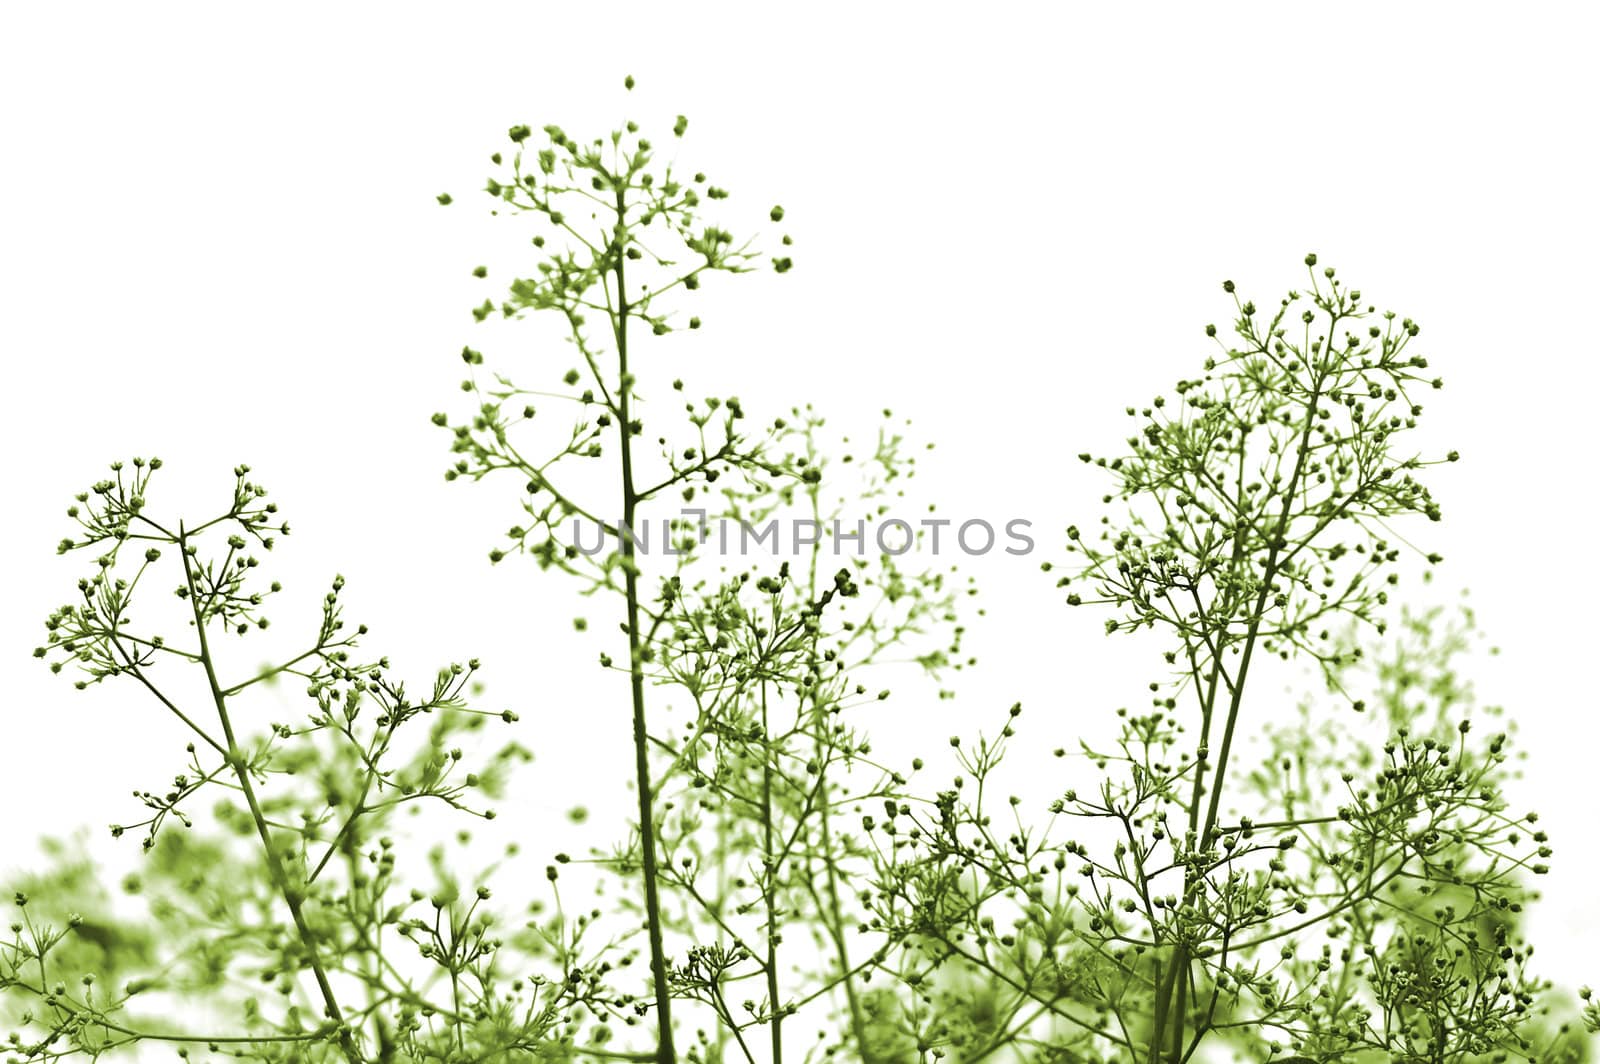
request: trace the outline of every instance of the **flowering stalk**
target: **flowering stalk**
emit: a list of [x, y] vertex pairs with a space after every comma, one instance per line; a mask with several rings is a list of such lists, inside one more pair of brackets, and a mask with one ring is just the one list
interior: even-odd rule
[[[738, 402], [729, 400], [720, 442], [706, 445], [704, 431], [721, 402], [709, 400], [705, 415], [696, 419], [702, 446], [687, 452], [682, 465], [672, 461], [659, 482], [645, 487], [636, 476], [635, 440], [644, 432], [636, 410], [637, 379], [630, 363], [630, 329], [637, 321], [659, 337], [673, 330], [657, 303], [669, 291], [694, 291], [710, 273], [747, 271], [756, 256], [717, 226], [700, 226], [696, 217], [703, 199], [717, 201], [727, 195], [698, 175], [688, 183], [675, 178], [671, 166], [654, 173], [654, 146], [630, 123], [606, 140], [583, 146], [554, 125], [544, 128], [550, 146], [531, 154], [524, 146], [532, 131], [522, 125], [511, 130], [510, 178], [491, 179], [487, 191], [508, 209], [541, 217], [569, 246], [554, 253], [532, 276], [514, 281], [501, 310], [508, 319], [534, 309], [561, 315], [584, 368], [570, 370], [563, 380], [581, 409], [599, 408], [593, 421], [578, 421], [562, 449], [550, 459], [529, 462], [511, 440], [511, 428], [536, 416], [530, 403], [517, 419], [507, 408], [510, 400], [529, 395], [501, 376], [490, 388], [469, 380], [463, 387], [486, 396], [473, 423], [456, 428], [456, 450], [465, 456], [448, 475], [477, 477], [508, 468], [524, 478], [531, 501], [523, 505], [534, 526], [512, 529], [516, 549], [533, 552], [542, 564], [582, 575], [597, 587], [617, 590], [613, 578], [619, 571], [626, 633], [641, 872], [659, 1061], [675, 1061], [670, 976], [665, 947], [651, 743], [645, 695], [646, 668], [654, 653], [650, 641], [661, 617], [647, 622], [642, 610], [637, 534], [642, 506], [669, 491], [691, 491], [728, 470], [764, 467], [757, 447], [747, 447], [736, 431]], [[603, 432], [616, 432], [621, 519], [615, 525], [595, 520], [618, 540], [617, 550], [596, 567], [558, 539], [558, 523], [567, 517], [594, 513], [554, 480], [557, 463], [575, 456], [598, 458], [604, 453]], [[607, 216], [593, 233], [578, 228], [574, 208]], [[587, 329], [589, 314], [603, 315], [610, 337], [610, 349]], [[651, 277], [630, 291], [629, 263], [651, 268]], [[670, 253], [648, 239], [652, 227], [680, 250]], [[483, 356], [469, 348], [463, 354], [469, 365], [481, 364]], [[496, 307], [488, 301], [475, 314], [482, 322]], [[681, 138], [688, 123], [680, 117], [673, 134]], [[773, 261], [780, 273], [790, 265], [784, 257]]]
[[[465, 975], [485, 977], [483, 925], [453, 922], [447, 948], [421, 947], [422, 965], [411, 972], [379, 943], [387, 926], [410, 938], [425, 926], [404, 913], [427, 895], [414, 890], [408, 902], [388, 897], [395, 875], [392, 839], [382, 835], [399, 807], [427, 799], [488, 819], [494, 812], [471, 808], [471, 791], [495, 792], [493, 779], [520, 750], [507, 746], [481, 774], [455, 772], [463, 753], [448, 740], [485, 719], [461, 700], [477, 663], [442, 670], [428, 698], [415, 699], [387, 676], [388, 662], [358, 663], [353, 655], [365, 625], [347, 634], [340, 604], [343, 579], [334, 580], [309, 647], [232, 683], [226, 680], [215, 637], [222, 631], [240, 639], [269, 627], [264, 604], [282, 585], [259, 580], [260, 552], [269, 552], [289, 528], [245, 465], [235, 468], [231, 506], [203, 523], [155, 515], [148, 492], [160, 459], [135, 459], [78, 497], [68, 512], [79, 531], [59, 544], [62, 554], [99, 546], [94, 573], [78, 582], [78, 600], [55, 611], [47, 621], [48, 643], [35, 651], [57, 671], [81, 669], [79, 688], [129, 678], [191, 733], [187, 767], [164, 792], [136, 791], [150, 816], [111, 828], [115, 837], [142, 830], [150, 878], [173, 882], [174, 897], [205, 906], [192, 921], [185, 904], [168, 899], [152, 907], [161, 945], [106, 963], [131, 967], [123, 994], [95, 994], [96, 977], [84, 975], [79, 995], [51, 983], [50, 971], [75, 962], [68, 934], [0, 944], [0, 993], [16, 989], [39, 996], [48, 1008], [47, 1031], [26, 1057], [46, 1059], [150, 1041], [231, 1044], [274, 1055], [292, 1043], [296, 1059], [365, 1062], [375, 1041], [379, 1060], [438, 1041], [464, 1048], [469, 1022], [458, 997], [445, 1009], [423, 990], [432, 962], [442, 961], [454, 986]], [[222, 1017], [241, 1009], [244, 1023], [234, 1032], [202, 1034], [122, 1016], [192, 965], [198, 969], [183, 991]], [[298, 727], [273, 723], [264, 739], [238, 731], [236, 702], [288, 676], [303, 681], [314, 710]], [[188, 842], [166, 830], [173, 822], [192, 828], [196, 795], [216, 787], [242, 798], [244, 810], [220, 801], [216, 815], [228, 838], [254, 838], [253, 855], [221, 842]], [[237, 1001], [206, 967], [218, 957], [223, 965], [258, 965], [290, 1004], [275, 1017], [252, 997]], [[185, 605], [174, 620], [193, 635], [173, 637], [154, 628], [146, 589], [168, 567], [177, 569], [176, 597]], [[216, 724], [209, 726], [174, 693], [172, 669], [196, 670]], [[426, 715], [438, 719], [410, 765], [400, 761], [403, 725]], [[299, 1018], [302, 970], [311, 975], [311, 1000], [326, 1020], [308, 1030]], [[536, 1009], [506, 1041], [542, 1035], [555, 1016]], [[453, 1016], [450, 1031], [426, 1032], [413, 1023], [416, 1009]], [[329, 860], [344, 854], [348, 876], [338, 884]], [[207, 875], [221, 861], [239, 868], [238, 876]], [[271, 916], [279, 905], [290, 913], [289, 933]], [[37, 984], [14, 978], [26, 966], [38, 971]], [[353, 1010], [347, 1002], [364, 989], [365, 1007]], [[82, 937], [89, 927], [78, 917], [68, 930]], [[438, 894], [435, 911], [452, 909], [452, 900]], [[566, 1003], [587, 999], [577, 987]]]
[[[723, 227], [701, 221], [700, 211], [729, 197], [700, 174], [682, 181], [632, 122], [603, 138], [582, 143], [555, 126], [544, 127], [548, 146], [534, 150], [525, 125], [508, 131], [515, 148], [486, 187], [496, 206], [541, 225], [533, 242], [547, 257], [510, 282], [506, 299], [485, 301], [473, 313], [482, 323], [545, 311], [562, 323], [577, 362], [553, 387], [523, 385], [501, 370], [479, 374], [489, 358], [471, 346], [462, 355], [475, 374], [461, 385], [479, 404], [470, 420], [433, 419], [452, 431], [457, 461], [445, 476], [475, 480], [508, 470], [524, 484], [523, 521], [510, 530], [511, 547], [489, 553], [495, 563], [518, 551], [581, 579], [586, 593], [618, 596], [625, 632], [638, 830], [635, 846], [605, 864], [639, 878], [651, 973], [649, 1002], [660, 1060], [675, 1056], [674, 1016], [681, 1006], [708, 1012], [732, 1051], [756, 1058], [748, 1028], [765, 1025], [766, 1058], [783, 1059], [786, 1029], [801, 1005], [843, 995], [859, 1055], [867, 1056], [858, 966], [850, 965], [837, 886], [842, 864], [864, 856], [830, 826], [840, 807], [892, 789], [890, 775], [863, 760], [867, 745], [837, 723], [837, 717], [864, 688], [846, 678], [950, 610], [941, 584], [860, 560], [824, 578], [813, 550], [809, 579], [796, 577], [788, 564], [709, 579], [700, 570], [705, 525], [673, 519], [661, 571], [648, 574], [640, 529], [648, 509], [674, 498], [700, 505], [702, 519], [757, 524], [808, 498], [815, 518], [825, 463], [814, 444], [821, 419], [798, 409], [752, 432], [737, 396], [713, 396], [686, 404], [682, 427], [657, 435], [658, 455], [646, 452], [635, 339], [666, 337], [678, 329], [666, 297], [687, 300], [714, 274], [748, 272], [762, 259]], [[832, 940], [838, 970], [791, 990], [781, 961], [784, 924], [809, 923], [815, 866], [832, 880], [822, 920]], [[584, 464], [610, 456], [621, 513], [612, 524], [585, 494]], [[691, 708], [689, 736], [652, 730], [646, 687]], [[616, 547], [605, 554], [582, 550], [561, 524], [575, 516], [599, 526]], [[892, 479], [903, 471], [892, 437], [856, 468]], [[729, 1006], [730, 985], [753, 975], [765, 996]], [[882, 588], [880, 600], [862, 617], [842, 618], [863, 588]], [[575, 404], [575, 420], [556, 424], [536, 407], [552, 400]], [[853, 767], [878, 777], [858, 791], [844, 785]], [[787, 254], [766, 259], [778, 274], [793, 266]], [[760, 915], [758, 930], [735, 926], [744, 914]], [[688, 939], [681, 961], [671, 957], [673, 939]]]

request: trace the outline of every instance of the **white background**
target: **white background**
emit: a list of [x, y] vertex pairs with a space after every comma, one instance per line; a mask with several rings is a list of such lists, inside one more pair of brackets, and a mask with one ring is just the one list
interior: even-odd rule
[[708, 287], [703, 333], [673, 349], [693, 387], [736, 392], [759, 419], [812, 400], [846, 433], [890, 406], [939, 447], [923, 462], [923, 489], [950, 515], [1033, 519], [1041, 555], [975, 565], [990, 615], [972, 619], [979, 663], [946, 704], [910, 687], [867, 721], [875, 733], [923, 740], [978, 727], [1019, 697], [1041, 748], [1064, 742], [1120, 704], [1138, 705], [1151, 666], [1102, 638], [1098, 618], [1069, 612], [1037, 565], [1068, 520], [1093, 519], [1101, 487], [1071, 455], [1118, 449], [1123, 408], [1194, 372], [1208, 350], [1200, 326], [1230, 316], [1217, 282], [1231, 276], [1259, 303], [1301, 283], [1311, 249], [1375, 301], [1423, 323], [1419, 346], [1449, 386], [1430, 396], [1420, 447], [1464, 456], [1432, 477], [1446, 522], [1410, 528], [1412, 541], [1446, 554], [1440, 587], [1468, 587], [1501, 657], [1481, 663], [1480, 693], [1516, 717], [1533, 760], [1524, 798], [1544, 814], [1558, 853], [1530, 928], [1548, 974], [1570, 985], [1598, 977], [1594, 839], [1594, 431], [1596, 258], [1594, 17], [1576, 6], [1361, 5], [1110, 6], [548, 5], [28, 5], [9, 8], [0, 31], [4, 514], [0, 646], [0, 872], [35, 864], [34, 836], [130, 817], [129, 789], [156, 785], [181, 766], [180, 736], [128, 690], [78, 695], [29, 657], [50, 608], [68, 599], [81, 562], [52, 559], [67, 502], [117, 456], [159, 453], [169, 464], [160, 498], [197, 512], [223, 499], [229, 466], [249, 460], [296, 524], [279, 570], [291, 589], [276, 624], [309, 617], [326, 577], [343, 570], [352, 614], [375, 623], [372, 645], [425, 679], [440, 661], [483, 655], [492, 699], [516, 707], [545, 774], [518, 806], [527, 826], [576, 801], [622, 809], [625, 721], [580, 701], [602, 638], [571, 633], [572, 587], [523, 563], [491, 570], [484, 555], [515, 515], [492, 490], [445, 485], [446, 441], [427, 415], [462, 408], [453, 386], [483, 288], [467, 272], [508, 237], [475, 193], [510, 124], [555, 122], [588, 137], [635, 116], [662, 139], [677, 111], [692, 117], [681, 156], [755, 212], [784, 203], [798, 268]]

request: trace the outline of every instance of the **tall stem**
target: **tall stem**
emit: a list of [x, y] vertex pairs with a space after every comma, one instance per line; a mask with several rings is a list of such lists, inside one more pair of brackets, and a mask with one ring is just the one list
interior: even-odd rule
[[[669, 987], [663, 939], [649, 753], [644, 690], [643, 654], [635, 545], [633, 532], [639, 496], [635, 486], [631, 449], [632, 434], [631, 399], [632, 382], [628, 362], [627, 331], [630, 309], [626, 294], [625, 257], [620, 238], [614, 240], [611, 248], [616, 289], [616, 303], [612, 323], [619, 367], [618, 406], [623, 524], [619, 536], [623, 565], [629, 646], [632, 723], [646, 912], [658, 1030], [657, 1060], [662, 1064], [675, 1064]], [[617, 233], [625, 229], [626, 193], [619, 188], [616, 195]]]
[[773, 752], [770, 746], [770, 730], [765, 680], [761, 686], [761, 722], [763, 742], [762, 812], [763, 828], [763, 889], [766, 925], [766, 944], [765, 975], [770, 1013], [770, 1040], [772, 1064], [782, 1064], [782, 1007], [779, 1000], [780, 989], [778, 981], [777, 958], [779, 935], [775, 894], [777, 870], [775, 862], [775, 849], [772, 796]]
[[[1270, 543], [1257, 596], [1252, 608], [1237, 673], [1234, 677], [1220, 751], [1217, 758], [1206, 815], [1195, 844], [1201, 852], [1209, 848], [1216, 830], [1225, 777], [1250, 665], [1287, 537], [1295, 500], [1305, 468], [1324, 377], [1320, 371], [1315, 375], [1305, 408], [1304, 423], [1298, 443], [1295, 464], [1284, 491], [1282, 505]], [[1152, 1064], [1160, 1059], [1168, 1022], [1172, 1025], [1172, 1062], [1181, 1062], [1186, 1019], [1182, 1010], [1190, 960], [1189, 946], [1181, 943], [1174, 952], [1167, 971], [1159, 984], [1149, 1058]], [[1184, 905], [1191, 905], [1203, 881], [1186, 882]], [[1178, 1008], [1167, 1014], [1174, 988], [1178, 988]], [[1333, 314], [1329, 336], [1337, 326], [1339, 318]], [[1213, 667], [1220, 670], [1220, 660]], [[1197, 764], [1197, 774], [1204, 770]]]
[[[858, 989], [846, 937], [839, 885], [838, 862], [834, 860], [831, 795], [824, 791], [824, 799], [818, 807], [819, 835], [823, 857], [823, 890], [819, 896], [814, 884], [810, 884], [812, 894], [819, 904], [819, 915], [834, 951], [843, 987], [849, 1019], [851, 1035], [863, 1064], [874, 1064], [869, 1055], [865, 1012]], [[810, 688], [813, 741], [818, 765], [829, 765], [825, 738], [828, 723], [819, 679]], [[818, 598], [818, 567], [820, 546], [813, 546], [809, 562], [808, 593], [813, 602]], [[814, 634], [808, 644], [808, 674], [819, 678], [823, 672]], [[821, 528], [821, 513], [818, 490], [814, 484], [809, 493], [812, 520]], [[808, 447], [808, 460], [815, 460], [814, 448]]]
[[270, 876], [287, 906], [324, 1002], [327, 1017], [337, 1025], [340, 1048], [351, 1064], [361, 1064], [362, 1060], [336, 998], [315, 944], [315, 937], [303, 913], [300, 890], [293, 889], [274, 845], [243, 754], [238, 747], [223, 689], [218, 680], [206, 633], [206, 621], [202, 610], [186, 533], [179, 527], [178, 544], [184, 567], [186, 586], [200, 649], [200, 657], [225, 739], [227, 760], [234, 771], [263, 848]]

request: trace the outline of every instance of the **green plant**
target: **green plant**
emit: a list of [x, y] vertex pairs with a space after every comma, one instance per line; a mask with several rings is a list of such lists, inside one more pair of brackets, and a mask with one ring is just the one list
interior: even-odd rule
[[[85, 972], [71, 989], [52, 972], [73, 959], [63, 948], [79, 917], [55, 927], [35, 922], [29, 897], [18, 892], [16, 938], [0, 949], [0, 989], [38, 999], [20, 1019], [38, 1040], [12, 1039], [27, 1058], [48, 1058], [75, 1049], [96, 1055], [143, 1040], [243, 1044], [271, 1058], [306, 1059], [322, 1044], [351, 1061], [367, 1059], [359, 1032], [369, 1027], [379, 1045], [422, 1048], [440, 1037], [432, 1016], [462, 1013], [462, 981], [473, 980], [486, 996], [499, 979], [489, 925], [449, 882], [431, 894], [431, 920], [411, 914], [430, 907], [423, 891], [397, 897], [395, 855], [386, 833], [400, 808], [430, 801], [470, 816], [493, 818], [477, 801], [493, 795], [523, 751], [504, 745], [478, 772], [466, 772], [455, 740], [502, 716], [471, 709], [465, 699], [478, 663], [445, 667], [420, 698], [394, 678], [387, 659], [356, 656], [365, 627], [345, 628], [337, 577], [322, 601], [320, 620], [300, 650], [268, 666], [245, 671], [228, 645], [267, 628], [266, 603], [282, 586], [262, 576], [260, 561], [290, 529], [246, 466], [237, 467], [229, 507], [196, 523], [164, 513], [150, 499], [151, 480], [162, 462], [135, 458], [79, 496], [68, 512], [79, 528], [59, 551], [98, 550], [91, 574], [79, 580], [77, 598], [54, 612], [47, 623], [49, 642], [35, 652], [56, 670], [79, 669], [78, 688], [115, 680], [129, 682], [190, 732], [183, 764], [168, 784], [136, 793], [146, 818], [112, 827], [114, 837], [138, 831], [157, 879], [171, 880], [223, 862], [239, 862], [242, 876], [217, 882], [196, 879], [190, 905], [174, 906], [170, 892], [152, 914], [161, 945], [139, 955], [147, 969], [117, 990]], [[311, 709], [253, 735], [243, 724], [252, 697], [288, 678], [303, 684]], [[184, 1011], [215, 1012], [227, 1035], [197, 1034], [168, 1020], [137, 1017], [141, 1001], [174, 1010], [162, 990], [184, 994]], [[446, 1004], [425, 998], [391, 956], [401, 938], [416, 944], [423, 977], [445, 972], [452, 992]], [[213, 815], [225, 834], [198, 842], [169, 840], [174, 821], [188, 828], [204, 795], [220, 791]], [[276, 989], [282, 1005], [269, 1007], [237, 984], [247, 974]], [[588, 988], [563, 985], [541, 1021], [547, 1029], [563, 998], [583, 1000]], [[215, 968], [207, 979], [178, 979], [172, 974], [204, 956]]]
[[[1456, 644], [1426, 645], [1432, 622], [1407, 625], [1416, 649], [1389, 636], [1386, 606], [1402, 578], [1404, 541], [1387, 523], [1413, 513], [1437, 521], [1441, 513], [1420, 478], [1428, 465], [1402, 445], [1422, 412], [1418, 393], [1442, 386], [1410, 348], [1419, 326], [1373, 308], [1309, 255], [1310, 283], [1266, 311], [1234, 294], [1235, 321], [1203, 373], [1128, 414], [1137, 424], [1124, 456], [1093, 461], [1116, 479], [1106, 502], [1125, 504], [1094, 531], [1068, 530], [1076, 570], [1060, 580], [1071, 604], [1107, 607], [1106, 632], [1159, 634], [1167, 672], [1150, 683], [1146, 711], [1119, 710], [1120, 734], [1110, 747], [1080, 744], [1090, 777], [1075, 771], [1047, 826], [1020, 823], [1003, 835], [986, 805], [1011, 727], [962, 758], [962, 773], [898, 847], [876, 891], [877, 924], [914, 947], [921, 982], [940, 971], [998, 982], [1010, 998], [979, 1038], [942, 1022], [932, 1028], [960, 1044], [964, 1060], [1045, 1029], [1041, 1050], [1062, 1058], [1187, 1062], [1213, 1041], [1267, 1053], [1292, 1045], [1316, 1059], [1470, 1060], [1540, 1055], [1527, 1036], [1540, 984], [1512, 922], [1527, 895], [1522, 873], [1543, 874], [1551, 851], [1533, 813], [1515, 813], [1505, 791], [1506, 734], [1476, 738], [1449, 661]], [[1314, 662], [1336, 705], [1279, 730], [1269, 695], [1256, 697], [1264, 660]], [[1350, 690], [1363, 645], [1346, 627], [1360, 623], [1409, 656], [1379, 672], [1374, 696], [1388, 709], [1375, 737], [1340, 723], [1367, 708]], [[1265, 752], [1242, 766], [1241, 734], [1269, 728]], [[1078, 839], [1049, 833], [1064, 820]]]
[[[959, 602], [974, 591], [947, 570], [916, 571], [886, 551], [829, 552], [819, 531], [894, 513], [916, 464], [890, 413], [866, 446], [838, 439], [810, 406], [759, 423], [726, 391], [688, 402], [670, 355], [702, 319], [687, 305], [728, 275], [793, 268], [790, 237], [769, 257], [722, 226], [728, 192], [669, 163], [631, 121], [596, 141], [515, 125], [486, 189], [496, 212], [530, 227], [538, 257], [472, 311], [486, 339], [464, 349], [466, 412], [433, 416], [451, 435], [450, 480], [510, 482], [519, 516], [490, 562], [524, 555], [575, 580], [580, 599], [609, 612], [592, 707], [630, 722], [631, 744], [617, 753], [636, 802], [625, 836], [551, 859], [532, 893], [507, 888], [528, 844], [481, 861], [469, 831], [530, 753], [484, 732], [518, 721], [513, 710], [480, 711], [476, 661], [444, 668], [412, 694], [384, 658], [363, 657], [334, 579], [311, 635], [263, 668], [238, 660], [268, 627], [266, 557], [289, 527], [243, 465], [226, 508], [190, 523], [150, 503], [155, 460], [120, 463], [68, 510], [77, 530], [59, 549], [97, 552], [74, 600], [51, 614], [39, 656], [87, 686], [117, 680], [191, 733], [172, 783], [137, 793], [144, 863], [114, 899], [74, 848], [55, 845], [51, 871], [19, 886], [10, 939], [0, 939], [0, 1005], [10, 1026], [9, 1060], [115, 1056], [143, 1045], [260, 1061], [747, 1060], [1183, 1062], [1221, 1053], [1285, 1061], [1583, 1061], [1588, 1049], [1574, 1026], [1559, 1026], [1518, 921], [1552, 850], [1534, 815], [1513, 809], [1510, 730], [1474, 700], [1459, 663], [1476, 648], [1471, 616], [1406, 610], [1393, 600], [1418, 567], [1391, 521], [1441, 517], [1406, 441], [1432, 388], [1413, 322], [1377, 311], [1309, 255], [1310, 284], [1266, 312], [1234, 295], [1235, 322], [1200, 375], [1129, 414], [1137, 426], [1122, 457], [1080, 456], [1112, 476], [1111, 512], [1092, 530], [1068, 529], [1067, 602], [1107, 609], [1106, 631], [1156, 643], [1164, 664], [1141, 711], [1118, 710], [1113, 740], [1060, 746], [1062, 795], [1044, 811], [1007, 792], [1004, 769], [1024, 708], [1011, 705], [994, 734], [949, 739], [955, 775], [929, 793], [922, 759], [900, 767], [872, 751], [866, 709], [890, 697], [867, 677], [898, 660], [941, 678], [964, 667]], [[763, 547], [785, 527], [810, 529], [782, 560], [731, 561], [724, 530]], [[512, 355], [539, 321], [555, 322], [569, 363]], [[1287, 714], [1263, 690], [1302, 665], [1320, 686]], [[625, 887], [606, 907], [573, 910], [562, 888], [583, 879]], [[280, 698], [289, 682], [305, 689], [299, 711]]]
[[[703, 575], [704, 526], [677, 516], [662, 519], [662, 565], [650, 567], [648, 509], [664, 502], [696, 503], [701, 521], [771, 529], [778, 514], [801, 514], [817, 529], [844, 516], [824, 500], [823, 420], [806, 408], [751, 431], [737, 396], [710, 396], [693, 403], [646, 448], [645, 395], [683, 393], [683, 381], [642, 371], [638, 343], [675, 332], [671, 298], [687, 299], [715, 275], [745, 273], [764, 260], [780, 275], [793, 267], [789, 253], [765, 259], [703, 213], [728, 197], [701, 174], [681, 176], [631, 122], [606, 137], [585, 143], [550, 125], [538, 150], [526, 125], [510, 129], [513, 151], [486, 185], [499, 210], [533, 219], [544, 258], [473, 312], [480, 323], [541, 313], [560, 322], [573, 355], [571, 369], [543, 366], [559, 383], [523, 386], [506, 371], [480, 377], [485, 355], [470, 346], [461, 355], [476, 374], [461, 385], [478, 402], [466, 421], [434, 416], [453, 436], [452, 480], [510, 473], [523, 484], [522, 517], [491, 561], [519, 552], [580, 579], [585, 597], [614, 596], [626, 647], [600, 656], [601, 666], [626, 674], [637, 802], [636, 837], [603, 864], [638, 879], [650, 957], [650, 992], [638, 1011], [653, 1010], [658, 1060], [676, 1059], [674, 1003], [709, 1012], [718, 1033], [712, 1053], [730, 1039], [747, 1058], [756, 1059], [746, 1032], [764, 1026], [769, 1059], [783, 1059], [785, 1021], [803, 1004], [843, 993], [854, 1042], [865, 1039], [858, 966], [849, 952], [839, 881], [868, 856], [835, 827], [841, 810], [888, 797], [904, 778], [870, 765], [868, 743], [840, 718], [867, 691], [851, 676], [950, 611], [951, 597], [940, 576], [903, 573], [888, 556], [822, 572], [820, 540], [804, 553], [804, 572], [788, 564]], [[847, 500], [853, 508], [885, 497], [910, 470], [900, 437], [885, 427], [870, 455], [845, 457], [866, 477]], [[785, 925], [810, 908], [829, 961], [792, 987], [779, 960]], [[668, 731], [647, 712], [648, 690], [688, 708], [689, 720]], [[602, 546], [592, 553], [560, 526], [574, 519], [594, 525]], [[934, 645], [919, 661], [937, 672], [959, 648]], [[762, 991], [734, 1005], [729, 985], [754, 977]], [[552, 400], [576, 412], [570, 419], [540, 411]], [[873, 600], [862, 609], [842, 608], [865, 591]], [[681, 138], [688, 124], [680, 115], [672, 134]]]

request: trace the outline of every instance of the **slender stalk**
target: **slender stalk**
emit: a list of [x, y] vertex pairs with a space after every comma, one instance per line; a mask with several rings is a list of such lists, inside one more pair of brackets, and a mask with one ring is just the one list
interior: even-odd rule
[[[632, 462], [631, 379], [628, 362], [627, 332], [629, 315], [623, 248], [615, 241], [611, 250], [616, 288], [616, 306], [612, 321], [619, 371], [617, 410], [619, 425], [623, 531], [619, 536], [619, 546], [623, 559], [629, 649], [632, 726], [640, 824], [641, 856], [652, 975], [657, 1016], [658, 1040], [657, 1060], [663, 1064], [676, 1064], [671, 1018], [671, 999], [665, 956], [659, 894], [659, 880], [647, 730], [637, 565], [633, 532], [640, 495], [636, 490]], [[616, 192], [617, 230], [623, 230], [627, 204], [623, 189]]]
[[187, 590], [200, 650], [200, 657], [226, 742], [228, 760], [235, 773], [264, 850], [270, 876], [288, 908], [324, 1003], [327, 1017], [337, 1025], [340, 1048], [351, 1064], [362, 1064], [362, 1058], [346, 1023], [316, 946], [315, 937], [303, 913], [300, 892], [291, 887], [287, 873], [274, 846], [243, 755], [238, 746], [222, 687], [218, 680], [206, 633], [206, 621], [203, 614], [186, 535], [181, 526], [177, 539], [183, 562]]
[[[819, 835], [823, 856], [823, 890], [820, 897], [808, 880], [812, 894], [819, 902], [819, 917], [835, 953], [845, 997], [851, 1036], [862, 1064], [874, 1064], [868, 1050], [865, 1013], [856, 984], [856, 972], [851, 960], [843, 923], [843, 914], [838, 881], [838, 862], [833, 859], [832, 802], [826, 796], [818, 805]], [[814, 746], [819, 764], [825, 765], [827, 723], [819, 681], [810, 690]], [[818, 597], [818, 566], [820, 547], [813, 547], [809, 560], [808, 593], [813, 601]], [[808, 674], [820, 678], [821, 671], [816, 639], [814, 635], [808, 645]], [[814, 485], [809, 492], [811, 519], [821, 526], [821, 511], [818, 491]], [[808, 448], [808, 459], [815, 460], [815, 449]]]
[[1172, 1026], [1171, 1059], [1175, 1064], [1183, 1059], [1184, 1038], [1186, 1031], [1186, 1000], [1188, 987], [1190, 980], [1190, 969], [1186, 958], [1182, 966], [1175, 966], [1176, 990], [1176, 1000], [1172, 1014], [1175, 1020]]
[[[1220, 750], [1217, 757], [1206, 815], [1196, 842], [1200, 851], [1205, 851], [1214, 840], [1225, 778], [1250, 666], [1281, 558], [1310, 447], [1310, 436], [1315, 423], [1315, 412], [1324, 381], [1318, 372], [1305, 405], [1305, 414], [1294, 466], [1284, 490], [1283, 501], [1269, 547], [1257, 596], [1252, 608], [1238, 668], [1234, 676]], [[1159, 1060], [1168, 1022], [1172, 1024], [1173, 1061], [1180, 1061], [1186, 1019], [1183, 1013], [1183, 991], [1187, 982], [1190, 957], [1187, 945], [1180, 944], [1175, 951], [1158, 993], [1149, 1058], [1152, 1064]], [[1192, 905], [1195, 892], [1205, 880], [1198, 878], [1186, 885], [1184, 905]], [[1169, 1016], [1168, 1007], [1174, 987], [1178, 987], [1178, 1006]], [[1332, 335], [1339, 319], [1335, 313], [1328, 334]], [[1220, 671], [1220, 661], [1213, 667]]]
[[782, 1064], [782, 1007], [779, 1000], [777, 953], [779, 938], [775, 897], [775, 881], [776, 872], [772, 797], [773, 753], [767, 743], [770, 733], [766, 685], [764, 679], [761, 685], [761, 722], [763, 741], [762, 815], [763, 837], [763, 895], [766, 923], [766, 954], [764, 967], [770, 1014], [770, 1040], [772, 1064]]

